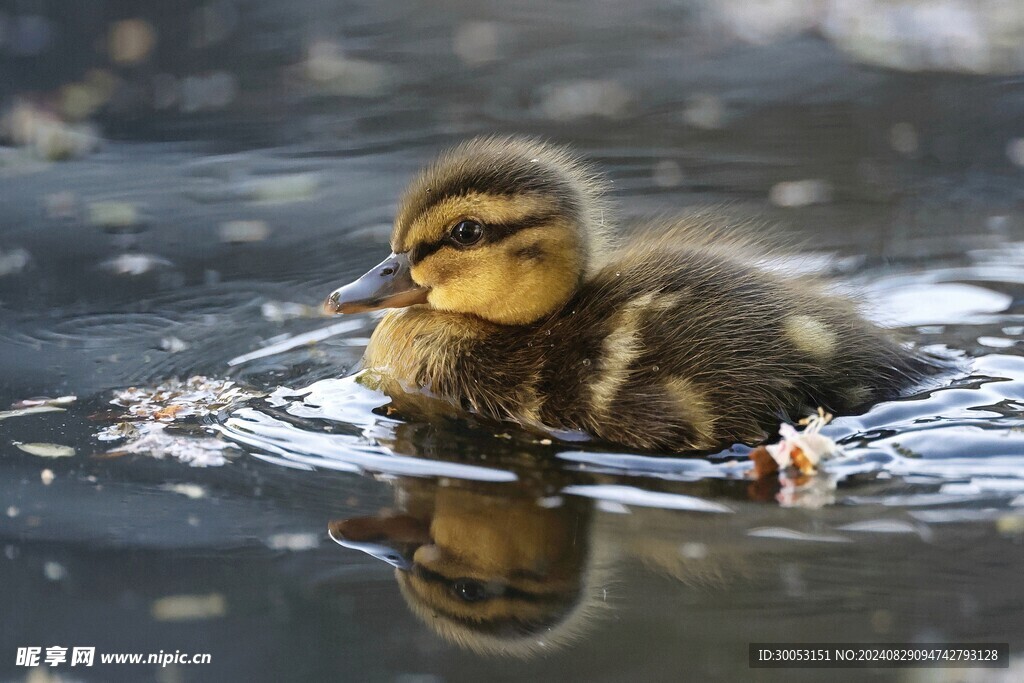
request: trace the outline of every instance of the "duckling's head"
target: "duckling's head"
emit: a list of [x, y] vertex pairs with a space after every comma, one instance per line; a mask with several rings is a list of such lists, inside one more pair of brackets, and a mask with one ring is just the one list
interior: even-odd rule
[[529, 139], [499, 137], [474, 138], [443, 155], [416, 178], [404, 193], [391, 235], [392, 256], [358, 280], [333, 292], [324, 306], [330, 311], [345, 313], [422, 304], [437, 310], [473, 315], [498, 324], [523, 325], [540, 320], [566, 303], [586, 276], [596, 268], [608, 248], [600, 181], [583, 163], [562, 148]]

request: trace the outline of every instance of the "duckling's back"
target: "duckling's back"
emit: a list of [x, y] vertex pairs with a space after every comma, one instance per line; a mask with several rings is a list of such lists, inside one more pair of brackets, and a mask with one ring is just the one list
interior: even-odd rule
[[540, 372], [541, 421], [550, 426], [582, 430], [600, 438], [645, 449], [681, 451], [715, 449], [735, 442], [758, 442], [774, 432], [780, 420], [800, 418], [820, 407], [839, 414], [900, 393], [933, 367], [858, 315], [850, 302], [825, 294], [816, 282], [779, 277], [758, 267], [764, 255], [747, 243], [687, 224], [657, 235], [640, 234], [617, 257], [592, 275], [566, 307], [535, 332], [545, 350]]

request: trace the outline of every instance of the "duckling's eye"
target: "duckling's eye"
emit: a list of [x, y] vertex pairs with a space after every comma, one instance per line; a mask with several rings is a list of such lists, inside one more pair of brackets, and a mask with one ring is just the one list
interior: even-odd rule
[[452, 590], [457, 597], [465, 602], [476, 602], [486, 599], [488, 595], [486, 587], [480, 582], [469, 579], [459, 579], [454, 582], [452, 586]]
[[463, 220], [456, 224], [451, 230], [450, 234], [453, 241], [462, 246], [469, 246], [479, 241], [483, 233], [483, 227], [479, 222], [471, 220]]

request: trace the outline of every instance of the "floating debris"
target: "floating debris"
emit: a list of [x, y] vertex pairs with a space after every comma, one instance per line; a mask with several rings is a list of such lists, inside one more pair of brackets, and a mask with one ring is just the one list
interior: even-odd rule
[[766, 45], [780, 41], [815, 27], [824, 11], [825, 4], [819, 0], [763, 0], [759, 2], [750, 2], [746, 0], [702, 0], [702, 9], [711, 26], [745, 43], [757, 45]]
[[79, 214], [78, 205], [78, 200], [75, 194], [70, 191], [61, 191], [48, 194], [44, 197], [43, 208], [45, 214], [47, 218], [57, 220], [69, 220], [77, 218]]
[[39, 406], [43, 406], [58, 407], [68, 405], [77, 400], [77, 397], [73, 395], [68, 395], [55, 398], [41, 397], [37, 397], [23, 400], [11, 405], [15, 409], [27, 409]]
[[819, 463], [825, 459], [844, 455], [842, 448], [827, 436], [820, 434], [820, 430], [831, 421], [832, 416], [819, 408], [818, 414], [800, 420], [799, 424], [806, 428], [801, 432], [786, 422], [780, 425], [779, 433], [782, 437], [778, 443], [758, 447], [752, 450], [749, 457], [754, 461], [753, 477], [759, 479], [793, 468], [801, 474], [808, 476], [816, 474]]
[[156, 32], [153, 26], [143, 19], [133, 18], [115, 22], [111, 27], [108, 39], [108, 51], [112, 60], [120, 64], [134, 64], [144, 61], [152, 51], [156, 43]]
[[40, 457], [53, 458], [70, 457], [74, 456], [76, 451], [73, 447], [58, 444], [37, 442], [38, 443], [29, 443], [13, 442], [16, 447], [24, 452]]
[[241, 193], [244, 198], [260, 202], [271, 203], [283, 203], [309, 200], [313, 197], [320, 184], [320, 179], [318, 174], [310, 172], [278, 175], [254, 178], [245, 181], [241, 187]]
[[275, 550], [304, 551], [314, 549], [318, 547], [320, 543], [320, 538], [319, 534], [309, 533], [278, 533], [270, 536], [266, 541], [266, 545], [270, 548]]
[[0, 411], [0, 420], [16, 417], [42, 413], [55, 412], [63, 412], [66, 410], [60, 407], [47, 405], [41, 405], [24, 408], [5, 411]]
[[[1024, 52], [1020, 48], [1024, 33], [1024, 15], [1017, 0], [832, 0], [818, 25], [823, 34], [841, 50], [863, 63], [908, 71], [941, 71], [972, 74], [1014, 74], [1024, 69]], [[759, 3], [744, 3], [749, 7]]]
[[59, 581], [65, 578], [67, 574], [67, 571], [65, 567], [56, 561], [48, 561], [44, 564], [43, 571], [44, 575], [47, 580], [55, 582]]
[[222, 223], [218, 230], [219, 237], [222, 242], [236, 244], [258, 242], [267, 240], [270, 235], [270, 229], [267, 223], [261, 220], [234, 220]]
[[0, 250], [0, 277], [19, 274], [27, 267], [31, 260], [31, 256], [27, 250], [21, 248], [17, 248], [9, 251], [4, 251]]
[[219, 593], [212, 593], [207, 595], [181, 595], [169, 596], [155, 600], [152, 604], [150, 612], [153, 618], [158, 621], [184, 621], [203, 620], [222, 617], [227, 613], [227, 603], [223, 595]]
[[140, 224], [140, 218], [137, 206], [129, 202], [119, 201], [98, 201], [87, 204], [88, 218], [88, 223], [95, 227], [100, 227], [107, 230], [124, 231]]
[[107, 457], [117, 457], [136, 454], [148, 455], [158, 459], [169, 457], [194, 467], [213, 467], [222, 466], [229, 462], [226, 452], [237, 450], [237, 446], [212, 437], [185, 432], [168, 431], [169, 424], [161, 422], [140, 422], [135, 425], [135, 430], [125, 443], [107, 452]]
[[310, 44], [306, 61], [302, 66], [306, 78], [319, 90], [328, 94], [358, 97], [369, 97], [379, 95], [389, 83], [389, 74], [385, 65], [364, 60], [350, 58], [344, 55], [340, 45], [331, 41], [321, 40]]
[[159, 420], [174, 421], [189, 417], [202, 417], [225, 409], [239, 402], [257, 397], [259, 394], [237, 386], [233, 381], [194, 376], [186, 380], [171, 380], [152, 387], [131, 387], [117, 391], [110, 403], [127, 409], [126, 417], [132, 419], [154, 418]]
[[177, 93], [180, 111], [190, 113], [201, 111], [222, 109], [231, 103], [237, 96], [239, 89], [238, 79], [235, 75], [226, 71], [219, 70], [212, 72], [187, 76], [181, 80]]
[[307, 318], [314, 318], [321, 317], [322, 314], [319, 308], [298, 303], [270, 301], [261, 305], [261, 314], [265, 320], [272, 322], [283, 322], [289, 320]]
[[781, 527], [760, 527], [748, 531], [747, 535], [752, 537], [805, 542], [830, 543], [846, 543], [853, 542], [848, 538], [840, 535], [807, 533], [802, 531]]
[[996, 521], [996, 528], [999, 533], [1004, 536], [1024, 536], [1024, 516], [1018, 515], [1002, 515]]
[[683, 120], [688, 124], [699, 129], [712, 130], [722, 128], [726, 120], [726, 106], [720, 97], [708, 94], [698, 94], [688, 100], [683, 113]]
[[1009, 160], [1014, 164], [1018, 166], [1024, 167], [1024, 138], [1015, 138], [1010, 140], [1006, 147], [1006, 153]]
[[[195, 467], [220, 466], [228, 463], [228, 452], [238, 449], [235, 445], [210, 436], [205, 428], [194, 421], [260, 395], [237, 386], [231, 381], [195, 376], [184, 381], [172, 380], [153, 387], [132, 387], [115, 392], [111, 403], [125, 409], [124, 421], [105, 427], [96, 434], [97, 441], [125, 441], [105, 454], [108, 458], [134, 454], [145, 454], [157, 458], [170, 457]], [[174, 425], [188, 420], [192, 423]]]
[[685, 181], [685, 176], [676, 160], [664, 159], [655, 164], [652, 170], [652, 181], [656, 186], [664, 188], [672, 188], [680, 186]]
[[918, 150], [919, 146], [919, 142], [917, 130], [912, 124], [905, 122], [895, 123], [891, 128], [889, 132], [890, 146], [899, 153], [908, 156], [915, 154]]
[[119, 276], [140, 276], [155, 270], [173, 265], [170, 261], [164, 258], [152, 255], [140, 253], [125, 253], [102, 262], [98, 265], [102, 269]]
[[55, 480], [55, 475], [53, 471], [49, 469], [43, 469], [40, 474], [40, 479], [44, 485], [48, 486]]
[[454, 53], [466, 66], [478, 66], [492, 62], [499, 58], [500, 36], [501, 26], [495, 22], [485, 21], [468, 21], [459, 25], [454, 32], [452, 43]]
[[633, 99], [632, 93], [622, 84], [614, 80], [584, 79], [557, 83], [548, 87], [543, 91], [540, 109], [547, 118], [558, 121], [569, 121], [588, 117], [617, 118], [624, 115]]
[[101, 441], [112, 441], [136, 437], [139, 431], [137, 425], [131, 422], [120, 422], [106, 427], [96, 434], [96, 438]]
[[563, 488], [562, 493], [592, 498], [600, 501], [645, 507], [653, 507], [676, 510], [685, 510], [697, 512], [722, 513], [732, 513], [733, 509], [723, 504], [690, 495], [648, 491], [636, 487], [608, 484], [596, 484], [594, 485], [570, 485]]
[[816, 204], [826, 203], [832, 199], [832, 185], [826, 181], [819, 179], [808, 179], [804, 180], [782, 182], [775, 184], [771, 189], [769, 195], [770, 201], [777, 206], [790, 208], [801, 207]]
[[162, 339], [160, 345], [161, 349], [170, 353], [178, 353], [187, 350], [191, 346], [179, 338], [171, 336]]
[[101, 141], [97, 129], [89, 123], [69, 123], [62, 120], [56, 113], [28, 101], [18, 100], [0, 120], [0, 137], [8, 139], [15, 145], [29, 151], [37, 158], [52, 161], [80, 158], [88, 155], [97, 149]]
[[192, 484], [166, 484], [159, 487], [163, 490], [170, 492], [179, 494], [194, 500], [203, 498], [207, 496], [206, 489], [200, 485]]

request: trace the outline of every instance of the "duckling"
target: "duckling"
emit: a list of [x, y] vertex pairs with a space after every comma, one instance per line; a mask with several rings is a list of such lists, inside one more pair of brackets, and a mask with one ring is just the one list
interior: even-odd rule
[[601, 177], [568, 150], [532, 139], [484, 136], [451, 149], [415, 178], [404, 194], [391, 234], [392, 255], [357, 280], [332, 292], [323, 306], [335, 314], [390, 309], [373, 332], [362, 363], [399, 408], [424, 394], [470, 412], [556, 434], [581, 433], [598, 440], [644, 451], [671, 452], [708, 451], [735, 444], [761, 442], [785, 419], [797, 418], [821, 407], [837, 415], [898, 394], [927, 373], [931, 365], [861, 317], [850, 302], [824, 293], [822, 285], [764, 270], [765, 251], [708, 215], [638, 230], [627, 241], [613, 238]]

